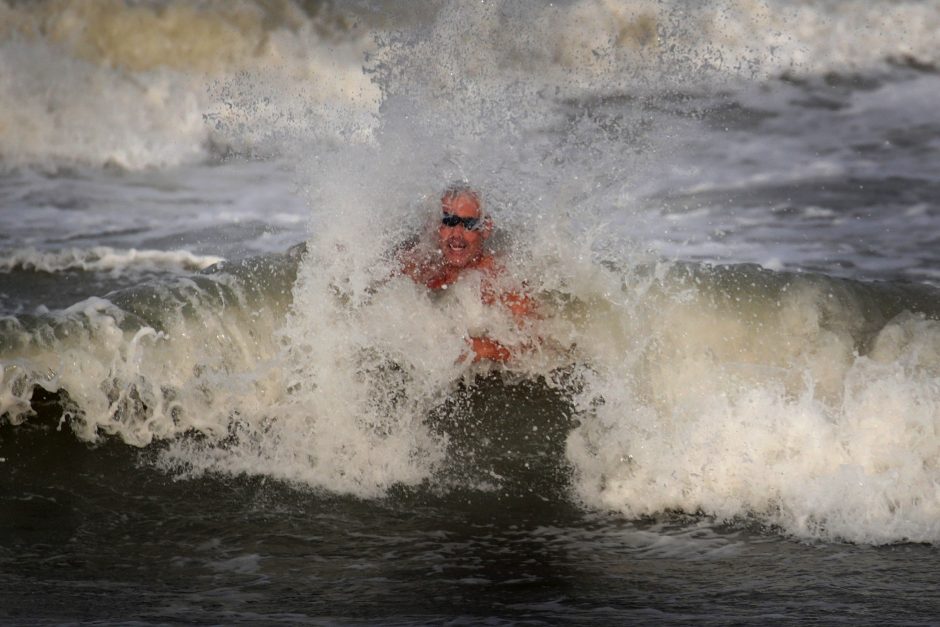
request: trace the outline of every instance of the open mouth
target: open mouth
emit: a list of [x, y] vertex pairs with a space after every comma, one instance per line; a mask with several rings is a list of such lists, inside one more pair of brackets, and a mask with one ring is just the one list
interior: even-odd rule
[[453, 251], [457, 252], [461, 252], [467, 248], [467, 243], [462, 240], [456, 240], [452, 239], [447, 241], [447, 248]]

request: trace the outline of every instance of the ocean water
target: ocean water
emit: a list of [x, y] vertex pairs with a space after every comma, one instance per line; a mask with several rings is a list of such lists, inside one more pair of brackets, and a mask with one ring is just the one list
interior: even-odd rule
[[[940, 618], [940, 245], [940, 115], [940, 2], [824, 0], [480, 2], [383, 3], [0, 0], [0, 601], [4, 623], [195, 624], [935, 624]], [[397, 273], [394, 250], [431, 228], [442, 188], [464, 178], [479, 189], [497, 228], [491, 247], [538, 305], [538, 316], [522, 327], [480, 300], [477, 276], [433, 295]], [[465, 336], [482, 333], [524, 349], [506, 366], [467, 363]]]

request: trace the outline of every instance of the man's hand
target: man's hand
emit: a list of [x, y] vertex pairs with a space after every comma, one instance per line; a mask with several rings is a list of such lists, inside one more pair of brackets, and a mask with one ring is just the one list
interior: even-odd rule
[[473, 362], [477, 362], [483, 359], [487, 359], [499, 363], [505, 363], [511, 359], [512, 355], [508, 349], [494, 340], [484, 337], [472, 337], [467, 340], [474, 354]]

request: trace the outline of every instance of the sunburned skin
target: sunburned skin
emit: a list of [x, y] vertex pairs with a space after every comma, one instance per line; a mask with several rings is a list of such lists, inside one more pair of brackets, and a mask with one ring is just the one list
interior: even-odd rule
[[442, 214], [464, 219], [480, 220], [475, 228], [467, 228], [465, 224], [450, 226], [443, 223], [438, 227], [438, 243], [445, 267], [457, 271], [470, 267], [478, 267], [484, 257], [483, 248], [485, 242], [492, 232], [492, 222], [482, 216], [482, 209], [479, 199], [472, 193], [467, 192], [444, 197], [441, 204]]

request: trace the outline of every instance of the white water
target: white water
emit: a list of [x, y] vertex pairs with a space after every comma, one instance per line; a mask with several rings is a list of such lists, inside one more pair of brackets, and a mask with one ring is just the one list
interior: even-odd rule
[[[724, 519], [753, 517], [799, 537], [845, 538], [856, 542], [937, 541], [937, 456], [940, 451], [940, 386], [936, 384], [940, 323], [904, 312], [878, 329], [866, 354], [857, 352], [874, 321], [862, 315], [863, 302], [840, 293], [837, 285], [810, 285], [796, 281], [776, 295], [744, 289], [732, 299], [707, 285], [675, 291], [669, 298], [643, 296], [627, 338], [645, 343], [640, 350], [629, 344], [588, 353], [594, 356], [583, 405], [599, 396], [606, 401], [568, 439], [568, 455], [578, 469], [577, 491], [588, 504], [617, 509], [632, 517], [667, 510], [704, 513]], [[628, 303], [638, 297], [625, 293]]]
[[[905, 135], [930, 137], [936, 76], [890, 65], [893, 58], [936, 63], [935, 34], [940, 8], [931, 3], [820, 2], [793, 9], [780, 3], [715, 3], [690, 11], [677, 4], [580, 2], [553, 8], [443, 4], [403, 34], [376, 28], [377, 41], [354, 28], [332, 39], [316, 30], [317, 21], [295, 10], [273, 17], [251, 2], [196, 10], [172, 1], [159, 16], [144, 5], [103, 13], [93, 2], [54, 12], [49, 4], [0, 6], [8, 25], [63, 35], [4, 34], [0, 56], [18, 71], [0, 76], [0, 147], [21, 214], [4, 218], [3, 271], [128, 273], [145, 249], [145, 267], [169, 274], [222, 257], [277, 251], [310, 236], [290, 308], [249, 291], [252, 283], [216, 276], [231, 289], [218, 298], [206, 283], [176, 283], [185, 299], [156, 288], [152, 315], [136, 318], [97, 297], [29, 324], [5, 320], [1, 411], [25, 419], [30, 381], [66, 389], [83, 416], [71, 424], [82, 439], [112, 433], [137, 446], [167, 440], [159, 462], [174, 472], [258, 473], [367, 497], [430, 479], [447, 460], [445, 443], [422, 420], [456, 385], [488, 367], [460, 361], [466, 333], [485, 331], [505, 341], [538, 346], [510, 367], [512, 375], [532, 377], [574, 368], [583, 388], [573, 393], [581, 424], [567, 440], [577, 496], [587, 505], [638, 516], [672, 509], [730, 519], [751, 517], [799, 537], [842, 538], [860, 542], [937, 541], [940, 337], [936, 322], [907, 313], [884, 321], [855, 293], [828, 279], [735, 283], [710, 274], [682, 281], [668, 258], [759, 262], [770, 268], [812, 268], [834, 273], [923, 279], [936, 264], [930, 237], [937, 214], [926, 193], [909, 198], [891, 175], [933, 184], [936, 144], [927, 139], [905, 150]], [[541, 319], [521, 330], [478, 300], [472, 278], [435, 298], [395, 274], [387, 252], [424, 226], [441, 186], [466, 177], [483, 191], [500, 231], [496, 244], [513, 272], [541, 302]], [[226, 150], [278, 159], [191, 167]], [[148, 36], [140, 54], [128, 49], [123, 22], [141, 19]], [[824, 87], [827, 71], [874, 81], [873, 89]], [[218, 45], [187, 48], [164, 64], [161, 44], [207, 40]], [[890, 193], [856, 192], [855, 178], [885, 182]], [[745, 110], [726, 125], [711, 113], [730, 102]], [[44, 173], [78, 163], [79, 176]], [[295, 199], [289, 181], [296, 182], [311, 214]], [[774, 81], [782, 72], [808, 84]], [[120, 305], [146, 309], [144, 296]], [[759, 122], [733, 126], [756, 111]], [[804, 103], [829, 97], [836, 107]]]
[[0, 256], [0, 272], [9, 272], [15, 269], [21, 269], [51, 273], [77, 269], [85, 271], [120, 273], [133, 269], [138, 272], [175, 270], [180, 271], [198, 271], [220, 262], [223, 258], [212, 256], [199, 256], [187, 251], [139, 250], [135, 249], [121, 250], [103, 246], [95, 246], [88, 250], [74, 249], [61, 250], [54, 252], [43, 252], [32, 249], [19, 249], [5, 256]]
[[[429, 2], [419, 19], [433, 24], [428, 35], [415, 28], [405, 6], [383, 20], [368, 10], [352, 18], [323, 10], [311, 16], [292, 3], [210, 2], [197, 5], [171, 0], [159, 5], [85, 2], [0, 3], [0, 62], [11, 70], [0, 75], [0, 150], [5, 165], [110, 164], [129, 169], [168, 166], [205, 159], [213, 148], [252, 153], [290, 150], [298, 136], [346, 141], [370, 139], [382, 94], [363, 68], [363, 54], [380, 53], [365, 65], [375, 69], [389, 51], [406, 49], [420, 67], [426, 87], [457, 95], [465, 88], [487, 91], [498, 76], [522, 78], [531, 94], [541, 87], [562, 87], [568, 94], [631, 93], [668, 84], [685, 89], [690, 80], [722, 76], [761, 78], [787, 73], [803, 76], [871, 71], [892, 60], [934, 64], [940, 61], [935, 41], [940, 9], [932, 2], [867, 3], [850, 0], [801, 4], [747, 0], [725, 0], [692, 7], [676, 2], [636, 2], [624, 4], [595, 0], [552, 5], [484, 4], [478, 7]], [[397, 57], [393, 71], [403, 75], [414, 69]]]

